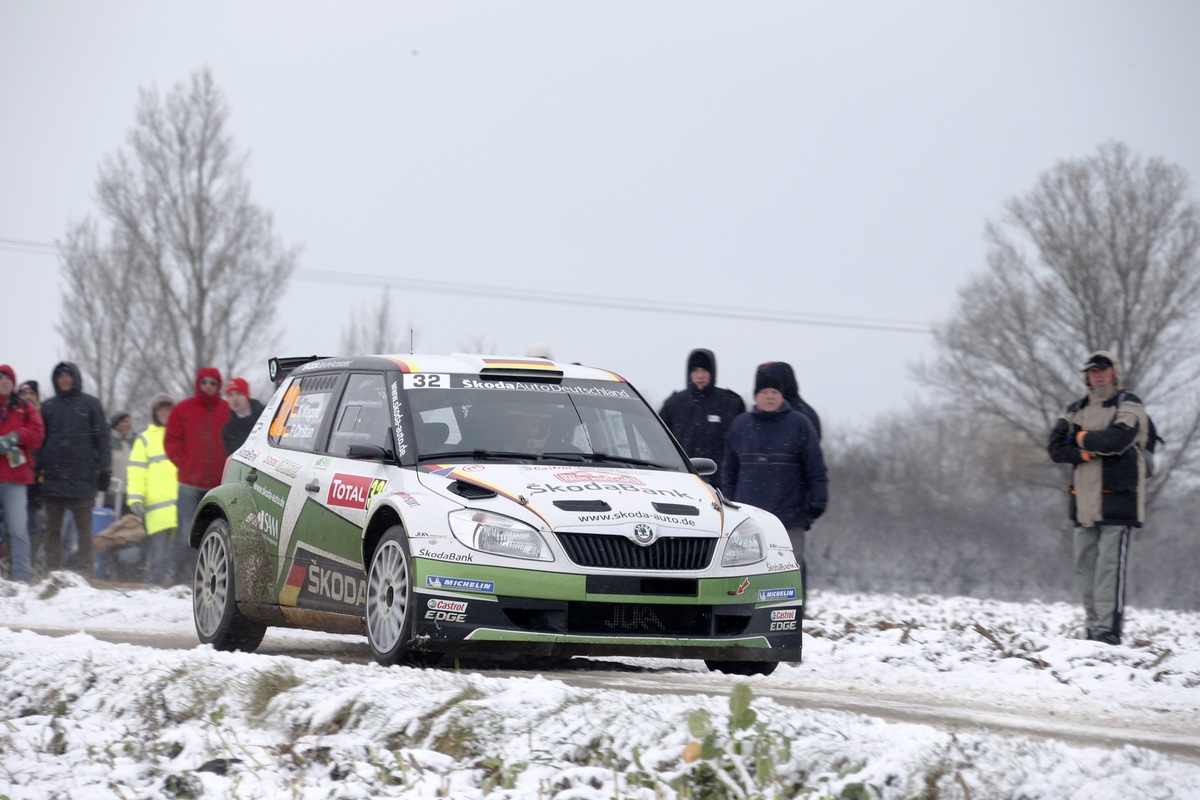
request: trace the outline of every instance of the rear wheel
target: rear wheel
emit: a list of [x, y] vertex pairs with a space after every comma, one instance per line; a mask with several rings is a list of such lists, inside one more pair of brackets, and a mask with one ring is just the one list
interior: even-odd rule
[[432, 665], [439, 661], [441, 654], [410, 650], [416, 610], [413, 606], [413, 572], [407, 537], [402, 526], [394, 525], [385, 532], [373, 555], [368, 572], [365, 610], [368, 641], [375, 660], [384, 665], [407, 663], [419, 665]]
[[209, 524], [200, 543], [193, 583], [193, 612], [195, 628], [201, 643], [212, 644], [217, 650], [252, 652], [262, 642], [267, 626], [248, 620], [237, 609], [235, 586], [235, 566], [228, 522], [223, 518], [217, 518]]

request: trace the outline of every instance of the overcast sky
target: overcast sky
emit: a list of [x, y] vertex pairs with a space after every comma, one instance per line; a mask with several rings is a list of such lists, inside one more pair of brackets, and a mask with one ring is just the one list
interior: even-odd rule
[[[606, 367], [627, 376], [656, 405], [684, 382], [685, 355], [695, 346], [716, 351], [719, 382], [750, 399], [755, 364], [782, 359], [795, 365], [804, 394], [834, 430], [857, 426], [918, 396], [907, 365], [933, 354], [931, 335], [829, 323], [892, 320], [920, 330], [948, 319], [960, 288], [985, 265], [984, 224], [1060, 159], [1087, 157], [1107, 140], [1124, 141], [1138, 155], [1163, 158], [1200, 177], [1200, 2], [1038, 2], [538, 3], [82, 2], [0, 0], [0, 282], [5, 286], [0, 361], [47, 384], [54, 361], [70, 357], [55, 329], [60, 313], [59, 262], [49, 249], [13, 243], [61, 241], [70, 221], [98, 215], [93, 192], [100, 162], [125, 144], [141, 86], [166, 92], [207, 64], [232, 108], [231, 133], [249, 156], [253, 201], [272, 212], [281, 241], [304, 248], [296, 277], [281, 289], [279, 354], [336, 353], [352, 314], [370, 310], [388, 278], [452, 284], [444, 293], [391, 288], [398, 330], [414, 329], [416, 350], [522, 353], [534, 342], [547, 342], [557, 358]], [[740, 317], [666, 312], [699, 306], [731, 307]], [[825, 320], [825, 324], [762, 321], [756, 312]], [[469, 294], [472, 287], [503, 288], [515, 296]], [[256, 364], [277, 352], [265, 344]]]

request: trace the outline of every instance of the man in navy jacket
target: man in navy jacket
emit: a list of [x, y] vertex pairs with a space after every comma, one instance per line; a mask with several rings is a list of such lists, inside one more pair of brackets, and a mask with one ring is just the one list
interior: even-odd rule
[[805, 574], [804, 547], [805, 533], [828, 505], [828, 476], [817, 433], [809, 419], [786, 401], [783, 393], [791, 368], [781, 361], [759, 365], [755, 380], [755, 408], [734, 420], [727, 438], [721, 473], [721, 490], [731, 500], [760, 507], [776, 515], [787, 529], [797, 563]]
[[[716, 386], [716, 363], [714, 354], [708, 349], [695, 349], [689, 354], [687, 362], [687, 389], [673, 393], [665, 402], [659, 414], [689, 457], [711, 458], [721, 468], [726, 435], [734, 419], [745, 411], [745, 402], [736, 392]], [[713, 486], [720, 486], [720, 470], [705, 478]]]

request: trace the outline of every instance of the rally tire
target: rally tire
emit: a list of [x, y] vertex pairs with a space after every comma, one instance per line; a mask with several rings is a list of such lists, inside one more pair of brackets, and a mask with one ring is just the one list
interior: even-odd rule
[[264, 637], [267, 626], [249, 620], [237, 610], [235, 568], [229, 524], [222, 516], [210, 522], [200, 542], [193, 582], [193, 619], [200, 643], [211, 644], [216, 650], [250, 652], [256, 649]]
[[416, 661], [410, 647], [416, 610], [413, 604], [413, 566], [407, 538], [402, 525], [394, 525], [386, 531], [375, 549], [368, 569], [365, 611], [368, 642], [373, 656], [378, 663], [388, 666]]
[[779, 662], [737, 661], [705, 660], [705, 664], [710, 671], [717, 671], [732, 675], [750, 676], [755, 675], [771, 675], [775, 670]]

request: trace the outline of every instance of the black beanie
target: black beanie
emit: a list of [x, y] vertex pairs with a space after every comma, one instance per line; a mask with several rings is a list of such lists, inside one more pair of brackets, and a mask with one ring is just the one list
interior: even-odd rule
[[783, 380], [774, 362], [769, 362], [760, 365], [757, 369], [755, 378], [754, 391], [755, 394], [764, 389], [775, 389], [783, 393]]

